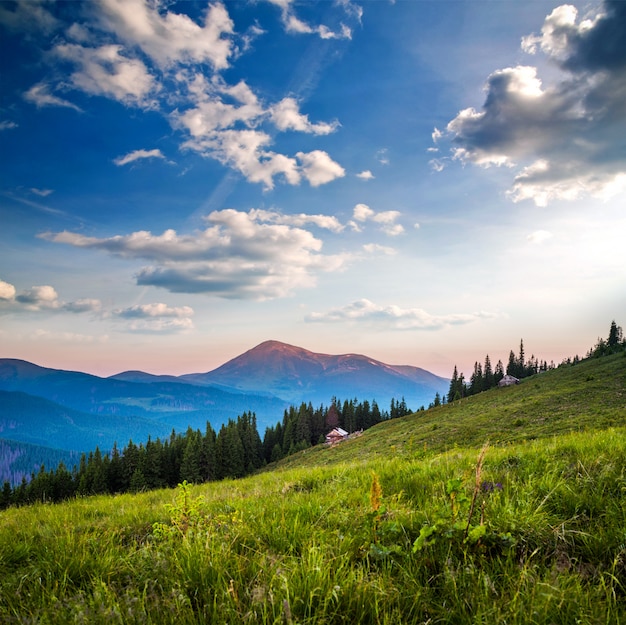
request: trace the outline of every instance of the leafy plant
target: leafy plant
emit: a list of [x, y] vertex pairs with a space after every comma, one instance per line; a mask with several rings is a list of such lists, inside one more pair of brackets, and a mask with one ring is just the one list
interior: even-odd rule
[[[483, 464], [488, 448], [488, 442], [480, 450], [475, 467], [475, 477], [471, 495], [467, 495], [466, 488], [462, 478], [455, 477], [447, 480], [446, 487], [447, 503], [446, 507], [435, 512], [435, 522], [423, 526], [413, 545], [414, 554], [439, 541], [443, 541], [464, 551], [471, 548], [478, 549], [497, 546], [501, 549], [508, 549], [514, 545], [514, 540], [510, 533], [500, 533], [493, 529], [485, 518], [485, 510], [488, 496], [502, 491], [502, 484], [482, 481]], [[478, 498], [481, 499], [479, 516], [476, 520]]]

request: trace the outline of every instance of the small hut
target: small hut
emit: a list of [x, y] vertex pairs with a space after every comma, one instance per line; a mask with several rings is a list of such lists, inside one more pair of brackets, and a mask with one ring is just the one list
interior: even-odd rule
[[512, 385], [519, 384], [520, 380], [512, 375], [506, 374], [498, 383], [499, 388], [500, 387], [510, 386]]
[[325, 438], [325, 443], [328, 445], [333, 445], [344, 440], [348, 439], [348, 432], [342, 429], [343, 428], [336, 427], [327, 434]]

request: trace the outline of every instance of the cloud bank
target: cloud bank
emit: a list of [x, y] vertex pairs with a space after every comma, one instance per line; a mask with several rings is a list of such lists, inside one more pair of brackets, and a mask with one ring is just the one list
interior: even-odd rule
[[144, 231], [104, 238], [90, 237], [66, 231], [58, 233], [44, 233], [40, 238], [81, 248], [101, 250], [122, 258], [149, 260], [152, 264], [143, 267], [136, 273], [136, 283], [140, 285], [160, 287], [174, 293], [202, 293], [230, 299], [248, 299], [261, 300], [287, 296], [298, 288], [315, 286], [317, 272], [339, 270], [350, 260], [348, 255], [325, 255], [321, 253], [323, 242], [301, 226], [311, 224], [337, 232], [342, 228], [335, 218], [321, 215], [300, 215], [284, 216], [271, 211], [253, 210], [246, 212], [226, 209], [210, 213], [206, 218], [209, 225], [206, 229], [187, 234], [180, 234], [170, 229], [159, 235]]
[[402, 308], [395, 305], [381, 306], [367, 299], [361, 299], [339, 308], [335, 308], [325, 312], [313, 312], [306, 316], [305, 320], [309, 322], [331, 323], [344, 322], [354, 322], [374, 324], [395, 330], [439, 330], [447, 326], [468, 324], [481, 319], [497, 317], [495, 313], [484, 312], [464, 313], [444, 315], [433, 315], [419, 308]]
[[[606, 0], [600, 11], [585, 17], [579, 16], [576, 8], [570, 5], [559, 6], [546, 18], [540, 33], [522, 39], [522, 50], [531, 55], [542, 53], [557, 70], [557, 79], [545, 85], [533, 65], [520, 65], [495, 71], [487, 78], [485, 103], [480, 111], [470, 108], [462, 110], [447, 126], [444, 136], [452, 141], [452, 157], [463, 162], [486, 167], [495, 165], [511, 167], [514, 178], [508, 195], [514, 201], [531, 200], [540, 207], [556, 200], [571, 200], [586, 196], [608, 199], [626, 190], [626, 155], [615, 137], [626, 136], [626, 16], [626, 2]], [[436, 142], [443, 138], [437, 130], [433, 135]]]

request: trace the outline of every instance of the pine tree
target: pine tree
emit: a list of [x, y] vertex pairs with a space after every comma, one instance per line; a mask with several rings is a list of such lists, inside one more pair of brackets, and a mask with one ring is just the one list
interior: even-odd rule
[[490, 358], [488, 354], [485, 357], [483, 373], [483, 378], [484, 382], [483, 386], [484, 390], [490, 389], [495, 386], [495, 382], [494, 373], [492, 369]]

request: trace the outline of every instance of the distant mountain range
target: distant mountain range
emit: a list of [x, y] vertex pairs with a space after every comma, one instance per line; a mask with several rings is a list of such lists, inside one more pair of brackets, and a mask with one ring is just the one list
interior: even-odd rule
[[139, 371], [128, 371], [106, 378], [83, 373], [46, 368], [21, 360], [0, 358], [0, 438], [9, 440], [67, 450], [93, 450], [97, 444], [103, 450], [109, 450], [115, 441], [123, 448], [131, 438], [136, 443], [152, 438], [168, 436], [172, 429], [182, 433], [188, 427], [204, 429], [208, 420], [216, 430], [229, 419], [249, 411], [256, 413], [261, 437], [265, 428], [281, 420], [288, 405], [312, 402], [314, 406], [330, 405], [332, 398], [376, 401], [382, 411], [388, 409], [392, 398], [405, 400], [409, 408], [416, 409], [431, 402], [437, 392], [446, 393], [450, 381], [417, 367], [389, 365], [358, 354], [332, 355], [320, 354], [276, 341], [267, 341], [209, 372], [175, 376], [153, 375]]

